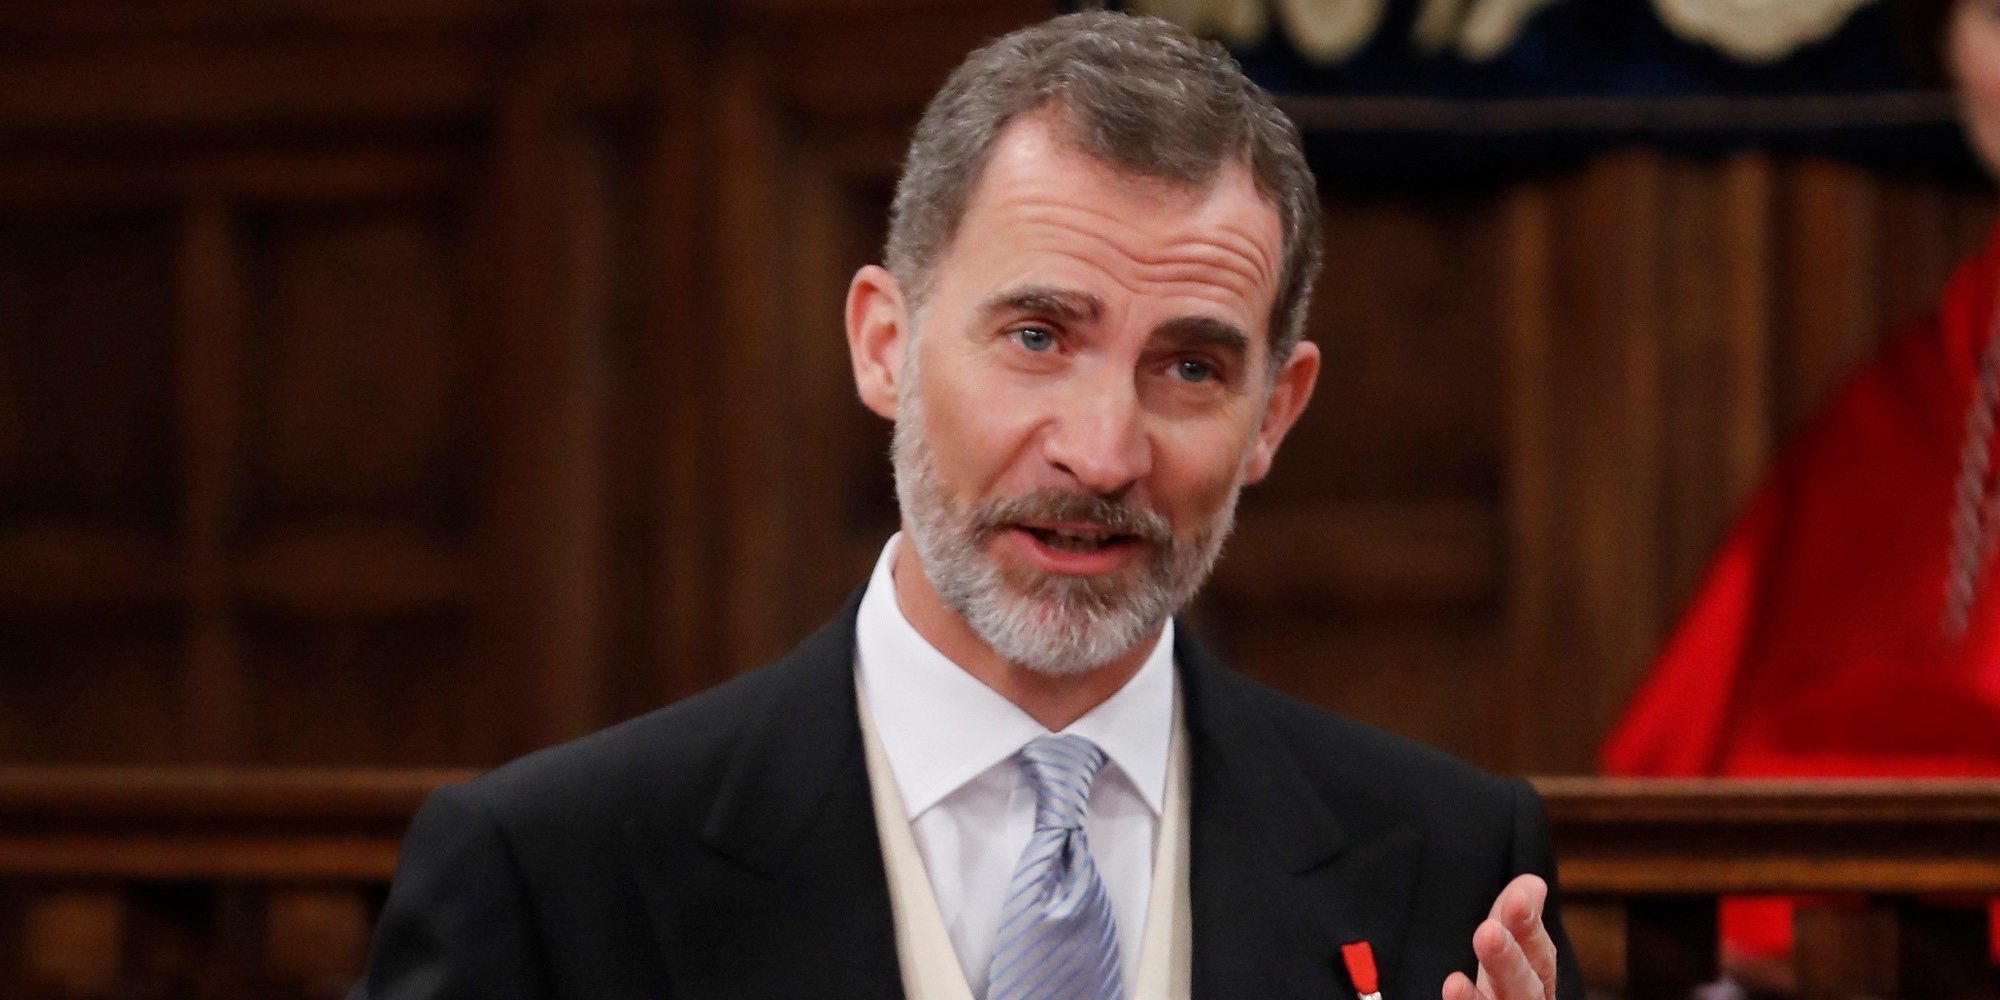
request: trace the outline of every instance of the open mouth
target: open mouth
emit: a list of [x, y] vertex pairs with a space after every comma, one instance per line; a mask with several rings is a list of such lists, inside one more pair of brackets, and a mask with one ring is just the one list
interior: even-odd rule
[[1064, 552], [1085, 554], [1099, 552], [1111, 547], [1132, 541], [1131, 536], [1084, 528], [1050, 528], [1031, 525], [1020, 525], [1022, 529], [1050, 548]]

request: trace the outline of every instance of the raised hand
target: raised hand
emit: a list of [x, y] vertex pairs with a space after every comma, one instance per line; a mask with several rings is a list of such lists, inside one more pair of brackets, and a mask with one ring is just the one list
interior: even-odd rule
[[1479, 963], [1476, 983], [1461, 972], [1454, 972], [1444, 983], [1441, 1000], [1555, 1000], [1557, 980], [1557, 951], [1541, 920], [1549, 886], [1537, 875], [1523, 873], [1503, 888], [1486, 918], [1473, 933], [1473, 947]]

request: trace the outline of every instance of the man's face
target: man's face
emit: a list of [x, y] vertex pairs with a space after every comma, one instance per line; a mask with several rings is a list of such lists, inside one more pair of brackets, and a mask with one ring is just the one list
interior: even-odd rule
[[999, 138], [897, 365], [895, 467], [906, 529], [941, 600], [1004, 658], [1044, 673], [1088, 671], [1132, 650], [1196, 592], [1220, 552], [1241, 486], [1266, 474], [1273, 449], [1309, 394], [1318, 354], [1306, 343], [1273, 379], [1267, 323], [1280, 278], [1280, 222], [1244, 167], [1231, 164], [1209, 188], [1192, 191], [1125, 175], [1063, 144], [1048, 120], [1018, 121]]

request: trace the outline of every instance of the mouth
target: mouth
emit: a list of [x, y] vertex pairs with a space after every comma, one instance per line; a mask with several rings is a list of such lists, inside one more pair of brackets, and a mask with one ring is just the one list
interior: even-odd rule
[[1137, 573], [1172, 549], [1173, 537], [1164, 516], [1120, 499], [1043, 490], [983, 503], [971, 521], [981, 543], [995, 542], [1016, 571], [1046, 577], [1105, 577]]
[[1070, 524], [1019, 524], [1014, 527], [1028, 534], [1044, 546], [1058, 552], [1083, 555], [1098, 553], [1136, 543], [1136, 536], [1113, 532], [1099, 526]]
[[1012, 524], [1013, 529], [1030, 541], [1030, 549], [1039, 551], [1036, 560], [1046, 570], [1071, 574], [1093, 574], [1121, 566], [1142, 540], [1135, 534], [1121, 534], [1094, 524]]

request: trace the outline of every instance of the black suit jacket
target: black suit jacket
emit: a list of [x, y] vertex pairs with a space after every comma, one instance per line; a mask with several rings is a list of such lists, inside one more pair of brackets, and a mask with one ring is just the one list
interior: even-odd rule
[[[855, 602], [780, 662], [679, 703], [435, 793], [413, 821], [358, 996], [370, 1000], [888, 998], [902, 995], [893, 923], [862, 749], [853, 675]], [[1191, 763], [1191, 879], [1194, 995], [1205, 1000], [1355, 997], [1338, 952], [1344, 941], [1371, 942], [1387, 1000], [1435, 999], [1448, 972], [1475, 967], [1469, 939], [1504, 883], [1521, 871], [1554, 876], [1539, 799], [1525, 782], [1489, 776], [1439, 752], [1292, 700], [1226, 671], [1186, 637], [1176, 645]], [[1563, 956], [1562, 997], [1582, 996], [1553, 898], [1546, 917]]]

